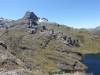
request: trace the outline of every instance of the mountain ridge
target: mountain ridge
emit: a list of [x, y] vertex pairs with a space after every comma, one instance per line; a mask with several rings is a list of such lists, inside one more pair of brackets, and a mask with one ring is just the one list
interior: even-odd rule
[[[25, 75], [43, 75], [60, 74], [60, 72], [65, 74], [70, 73], [71, 75], [71, 71], [73, 74], [77, 72], [82, 73], [80, 72], [84, 73], [87, 69], [88, 68], [87, 66], [83, 64], [82, 60], [84, 56], [84, 54], [89, 53], [93, 53], [100, 52], [100, 48], [99, 45], [100, 41], [100, 37], [95, 37], [95, 34], [92, 32], [88, 30], [84, 29], [77, 29], [55, 23], [51, 23], [43, 21], [44, 22], [38, 22], [38, 17], [33, 13], [29, 11], [27, 12], [26, 12], [25, 16], [20, 19], [13, 21], [10, 22], [6, 24], [8, 26], [6, 27], [0, 28], [0, 38], [1, 42], [0, 47], [1, 45], [0, 51], [1, 49], [1, 55], [0, 59], [2, 59], [1, 63], [0, 61], [1, 66], [0, 67], [3, 71], [3, 74], [1, 71], [0, 74], [7, 75], [7, 73], [10, 75], [11, 74], [21, 75], [27, 74]], [[8, 58], [12, 56], [14, 58]], [[13, 65], [12, 67], [9, 65]], [[9, 71], [10, 72], [12, 73], [9, 74]], [[6, 59], [2, 58], [5, 57]], [[4, 48], [5, 45], [5, 50]], [[2, 54], [5, 53], [4, 55]], [[28, 12], [28, 16], [27, 14]], [[6, 72], [4, 72], [5, 70]], [[30, 73], [31, 71], [31, 74]]]

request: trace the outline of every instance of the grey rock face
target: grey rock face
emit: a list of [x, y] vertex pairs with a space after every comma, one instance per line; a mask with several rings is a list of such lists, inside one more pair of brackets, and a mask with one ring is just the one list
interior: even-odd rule
[[37, 25], [38, 17], [34, 14], [35, 13], [31, 11], [27, 11], [24, 16], [25, 17], [23, 17], [15, 22], [19, 25], [23, 25], [26, 24], [30, 26], [33, 25]]
[[33, 25], [31, 26], [37, 25], [38, 17], [34, 14], [35, 13], [31, 11], [27, 11], [24, 16], [25, 17], [23, 17], [20, 19], [13, 21], [15, 20], [10, 20], [2, 18], [0, 18], [0, 28], [5, 28], [9, 27], [10, 28], [15, 28], [13, 27], [18, 28], [26, 28], [28, 24], [28, 26], [31, 25], [29, 26]]
[[28, 11], [24, 14], [26, 15], [22, 18], [25, 19], [29, 19], [37, 21], [38, 19], [38, 18], [32, 11]]

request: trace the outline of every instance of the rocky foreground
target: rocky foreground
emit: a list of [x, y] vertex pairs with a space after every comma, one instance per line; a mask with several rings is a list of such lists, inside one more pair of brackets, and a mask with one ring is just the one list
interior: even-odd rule
[[[79, 47], [81, 47], [81, 45], [80, 40], [75, 37], [72, 36], [72, 35], [59, 31], [55, 29], [52, 29], [52, 25], [45, 25], [48, 23], [39, 23], [38, 21], [38, 17], [32, 12], [27, 12], [24, 17], [16, 21], [13, 21], [6, 23], [5, 27], [1, 28], [0, 31], [1, 31], [0, 34], [0, 75], [61, 75], [63, 74], [68, 75], [66, 74], [73, 75], [87, 75], [85, 71], [86, 71], [87, 67], [82, 63], [82, 59], [84, 55], [80, 52]], [[57, 27], [60, 27], [58, 24]]]

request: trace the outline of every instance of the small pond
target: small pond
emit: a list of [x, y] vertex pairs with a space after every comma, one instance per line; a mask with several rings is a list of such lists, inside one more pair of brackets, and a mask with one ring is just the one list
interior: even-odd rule
[[83, 58], [84, 65], [85, 63], [88, 67], [88, 68], [87, 72], [91, 73], [92, 71], [93, 75], [100, 75], [100, 53], [96, 54], [89, 54], [85, 55], [84, 60]]

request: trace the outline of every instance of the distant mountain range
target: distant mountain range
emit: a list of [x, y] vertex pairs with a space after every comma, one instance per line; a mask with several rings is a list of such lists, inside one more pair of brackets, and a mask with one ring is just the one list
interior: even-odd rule
[[[39, 21], [39, 23], [42, 22], [48, 22], [48, 19], [44, 18], [37, 17], [32, 11], [27, 11], [24, 16], [25, 17], [20, 18], [22, 19], [14, 20], [2, 18], [0, 18], [0, 28], [5, 28], [10, 27], [8, 28], [12, 27], [16, 27], [14, 26], [22, 24], [21, 25], [23, 24], [25, 28], [25, 26], [28, 27], [25, 25], [34, 24], [34, 25], [37, 24]], [[21, 26], [20, 25], [20, 27], [21, 27]]]
[[[5, 18], [2, 18], [2, 17], [0, 18], [0, 28], [6, 28], [9, 27], [10, 28], [10, 27], [16, 27], [17, 26], [18, 27], [18, 25], [20, 25], [20, 24], [24, 24], [24, 25], [22, 25], [22, 28], [29, 27], [27, 25], [31, 23], [31, 24], [43, 23], [44, 22], [44, 23], [47, 23], [48, 22], [48, 23], [51, 23], [48, 21], [48, 19], [44, 18], [37, 17], [32, 11], [27, 11], [24, 16], [24, 17], [22, 17], [21, 19], [18, 19], [18, 20], [5, 19]], [[100, 26], [99, 26], [91, 30], [92, 32], [94, 32], [94, 34], [96, 34], [96, 35], [100, 35]], [[21, 28], [21, 26], [19, 28]], [[88, 30], [87, 28], [86, 30]], [[25, 25], [25, 24], [27, 24]], [[85, 29], [85, 28], [84, 28]]]

